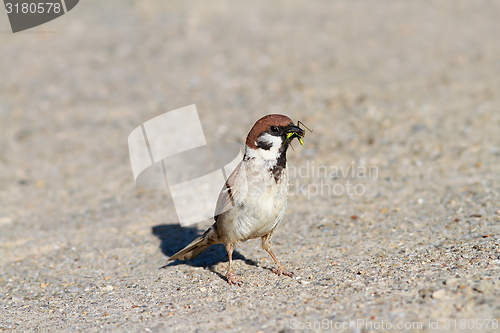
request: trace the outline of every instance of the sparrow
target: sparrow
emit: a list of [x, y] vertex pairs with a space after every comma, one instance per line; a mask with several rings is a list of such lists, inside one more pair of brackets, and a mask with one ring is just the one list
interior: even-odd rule
[[269, 253], [278, 268], [272, 271], [277, 274], [292, 277], [293, 273], [286, 270], [271, 250], [271, 237], [276, 227], [282, 221], [287, 203], [288, 183], [287, 161], [286, 154], [291, 141], [296, 137], [302, 145], [305, 133], [303, 129], [294, 124], [288, 116], [277, 114], [271, 114], [263, 117], [256, 122], [246, 137], [245, 151], [243, 159], [227, 179], [219, 195], [214, 216], [215, 223], [199, 237], [168, 259], [168, 261], [193, 259], [210, 246], [216, 244], [224, 244], [228, 254], [229, 261], [226, 275], [227, 283], [241, 286], [242, 282], [234, 272], [232, 266], [232, 255], [236, 245], [251, 239], [262, 238], [262, 248]]

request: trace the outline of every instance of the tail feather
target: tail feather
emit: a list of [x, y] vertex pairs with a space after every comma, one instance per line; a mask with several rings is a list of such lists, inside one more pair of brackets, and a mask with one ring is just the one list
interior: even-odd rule
[[192, 242], [172, 256], [167, 260], [172, 261], [177, 259], [180, 260], [185, 260], [192, 259], [196, 257], [204, 251], [210, 246], [219, 242], [214, 241], [216, 240], [216, 234], [214, 226], [212, 226], [202, 235], [193, 240]]

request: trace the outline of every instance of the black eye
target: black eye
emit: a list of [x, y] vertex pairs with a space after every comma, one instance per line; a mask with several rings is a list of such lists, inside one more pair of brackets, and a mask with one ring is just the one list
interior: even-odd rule
[[277, 126], [271, 126], [270, 129], [271, 132], [276, 133], [280, 130], [279, 129]]

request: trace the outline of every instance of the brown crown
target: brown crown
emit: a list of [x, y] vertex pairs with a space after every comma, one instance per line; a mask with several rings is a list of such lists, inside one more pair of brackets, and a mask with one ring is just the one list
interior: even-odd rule
[[266, 131], [272, 126], [287, 126], [291, 124], [292, 120], [288, 116], [277, 114], [271, 114], [263, 117], [258, 120], [254, 125], [250, 131], [246, 139], [246, 145], [253, 149], [258, 149], [255, 143], [257, 139], [262, 133]]

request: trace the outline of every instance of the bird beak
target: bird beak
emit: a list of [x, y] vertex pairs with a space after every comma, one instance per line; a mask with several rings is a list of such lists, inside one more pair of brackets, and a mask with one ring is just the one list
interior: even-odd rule
[[286, 138], [290, 140], [290, 142], [293, 138], [297, 138], [300, 144], [304, 146], [303, 139], [302, 139], [305, 135], [305, 131], [299, 127], [293, 124], [291, 124], [288, 129], [287, 131]]

